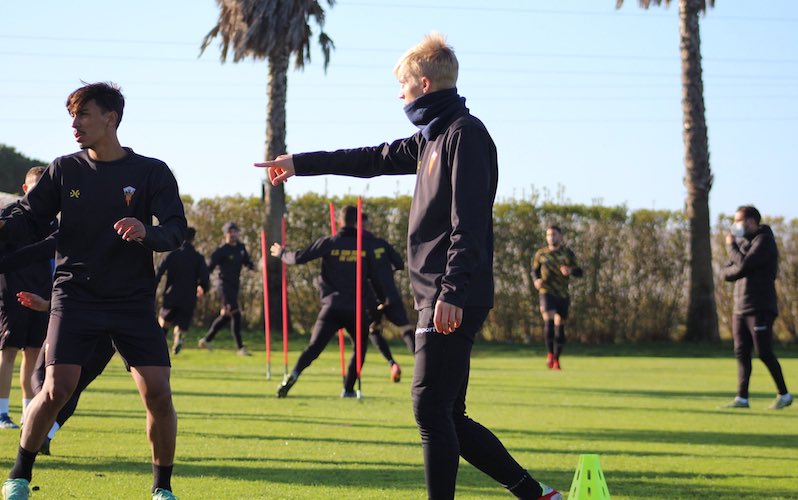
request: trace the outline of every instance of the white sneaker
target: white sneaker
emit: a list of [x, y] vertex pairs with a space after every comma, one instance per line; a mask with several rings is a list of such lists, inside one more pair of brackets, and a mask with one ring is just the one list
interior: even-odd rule
[[787, 393], [783, 395], [778, 395], [776, 399], [767, 409], [777, 410], [782, 409], [786, 407], [792, 405], [793, 399], [790, 393]]

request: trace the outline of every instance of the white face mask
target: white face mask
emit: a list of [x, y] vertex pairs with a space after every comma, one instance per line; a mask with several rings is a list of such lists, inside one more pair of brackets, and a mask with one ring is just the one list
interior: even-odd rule
[[745, 233], [745, 228], [742, 222], [735, 222], [731, 227], [730, 231], [733, 236], [737, 238], [741, 238], [744, 237]]

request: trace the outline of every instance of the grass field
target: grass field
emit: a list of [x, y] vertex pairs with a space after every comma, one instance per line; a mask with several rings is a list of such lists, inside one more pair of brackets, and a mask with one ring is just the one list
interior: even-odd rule
[[[588, 347], [570, 346], [561, 373], [545, 370], [541, 346], [476, 345], [473, 359], [468, 402], [470, 415], [493, 430], [531, 474], [567, 494], [580, 453], [599, 453], [612, 499], [798, 498], [798, 406], [777, 412], [764, 410], [776, 393], [763, 365], [756, 360], [751, 389], [752, 409], [732, 411], [716, 409], [733, 397], [736, 370], [729, 346], [688, 346]], [[173, 363], [173, 388], [179, 416], [178, 454], [172, 486], [181, 499], [271, 499], [294, 498], [363, 499], [425, 499], [421, 449], [412, 414], [409, 391], [413, 362], [402, 345], [392, 346], [406, 376], [399, 385], [389, 382], [387, 365], [372, 348], [363, 373], [364, 401], [342, 400], [337, 346], [331, 346], [304, 374], [287, 399], [279, 400], [274, 395], [282, 370], [282, 352], [274, 353], [272, 381], [266, 381], [263, 349], [250, 358], [237, 357], [225, 338], [212, 353], [195, 349], [196, 335]], [[148, 446], [144, 434], [144, 414], [132, 381], [116, 357], [105, 373], [84, 394], [75, 417], [61, 430], [52, 444], [53, 456], [38, 457], [34, 478], [34, 499], [98, 498], [147, 499], [151, 480]], [[458, 475], [458, 499], [510, 498], [506, 492], [465, 462]], [[789, 386], [798, 385], [798, 349], [778, 349]], [[2, 467], [9, 469], [17, 446], [17, 431], [1, 431]], [[307, 339], [296, 338], [289, 357], [292, 364]], [[15, 381], [11, 403], [20, 400]], [[18, 404], [11, 406], [14, 418], [20, 413]]]

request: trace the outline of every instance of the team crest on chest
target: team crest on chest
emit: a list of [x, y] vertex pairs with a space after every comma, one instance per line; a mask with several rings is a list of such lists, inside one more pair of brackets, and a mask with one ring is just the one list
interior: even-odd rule
[[123, 194], [125, 202], [128, 207], [130, 206], [132, 202], [133, 196], [136, 190], [135, 188], [131, 186], [126, 186], [128, 187], [123, 188]]

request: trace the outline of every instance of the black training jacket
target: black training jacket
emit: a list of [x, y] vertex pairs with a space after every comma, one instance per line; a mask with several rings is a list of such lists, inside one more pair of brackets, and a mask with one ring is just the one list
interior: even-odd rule
[[754, 235], [746, 235], [739, 244], [735, 241], [728, 245], [729, 262], [722, 270], [722, 274], [725, 280], [734, 282], [734, 302], [733, 313], [743, 315], [767, 312], [778, 315], [778, 307], [775, 282], [778, 272], [778, 250], [774, 236], [770, 227], [766, 225], [761, 225]]
[[184, 242], [180, 248], [169, 253], [160, 263], [156, 269], [156, 282], [159, 282], [165, 273], [167, 277], [163, 297], [163, 307], [168, 308], [178, 307], [193, 308], [196, 303], [197, 286], [201, 286], [206, 293], [209, 287], [209, 271], [204, 258], [190, 243]]
[[[289, 265], [306, 263], [321, 258], [320, 292], [321, 304], [335, 309], [355, 310], [356, 293], [357, 237], [355, 228], [344, 227], [339, 229], [335, 235], [321, 238], [313, 242], [310, 246], [298, 251], [284, 251], [281, 256], [281, 260]], [[363, 305], [368, 311], [376, 307], [375, 291], [380, 298], [384, 296], [376, 271], [373, 248], [370, 239], [364, 237], [362, 245], [363, 253]]]
[[[431, 129], [417, 133], [411, 137], [373, 147], [340, 150], [333, 152], [318, 152], [293, 155], [296, 175], [340, 174], [361, 177], [372, 177], [380, 175], [416, 174], [416, 184], [408, 226], [408, 268], [414, 293], [416, 310], [433, 307], [439, 296], [445, 302], [460, 307], [493, 307], [493, 241], [492, 208], [497, 187], [498, 171], [496, 147], [482, 122], [470, 114], [465, 106], [461, 104], [445, 111]], [[448, 94], [451, 89], [430, 93], [418, 98], [419, 103], [436, 98], [436, 94]]]
[[[58, 309], [65, 304], [107, 310], [136, 310], [153, 307], [156, 286], [152, 252], [173, 250], [184, 240], [187, 225], [175, 178], [165, 163], [159, 160], [142, 156], [126, 148], [127, 154], [121, 159], [110, 162], [94, 161], [83, 151], [58, 158], [51, 163], [35, 187], [29, 191], [10, 217], [4, 218], [6, 226], [0, 233], [0, 238], [12, 241], [29, 241], [32, 234], [42, 234], [57, 214], [61, 212], [60, 227], [56, 237], [56, 263], [51, 308]], [[126, 242], [119, 236], [113, 226], [119, 219], [132, 216], [145, 224], [146, 236], [141, 242]], [[153, 217], [160, 223], [153, 226]]]
[[398, 290], [394, 278], [394, 272], [405, 268], [403, 260], [401, 256], [393, 246], [384, 239], [375, 236], [368, 231], [363, 231], [364, 239], [368, 239], [370, 244], [373, 248], [377, 279], [379, 280], [384, 296], [378, 298], [384, 303], [401, 303], [401, 295]]
[[234, 244], [221, 244], [212, 254], [208, 266], [209, 273], [212, 273], [218, 266], [219, 274], [220, 290], [224, 297], [228, 298], [237, 297], [240, 284], [240, 273], [243, 266], [251, 270], [255, 269], [254, 263], [252, 262], [244, 244], [239, 241]]

